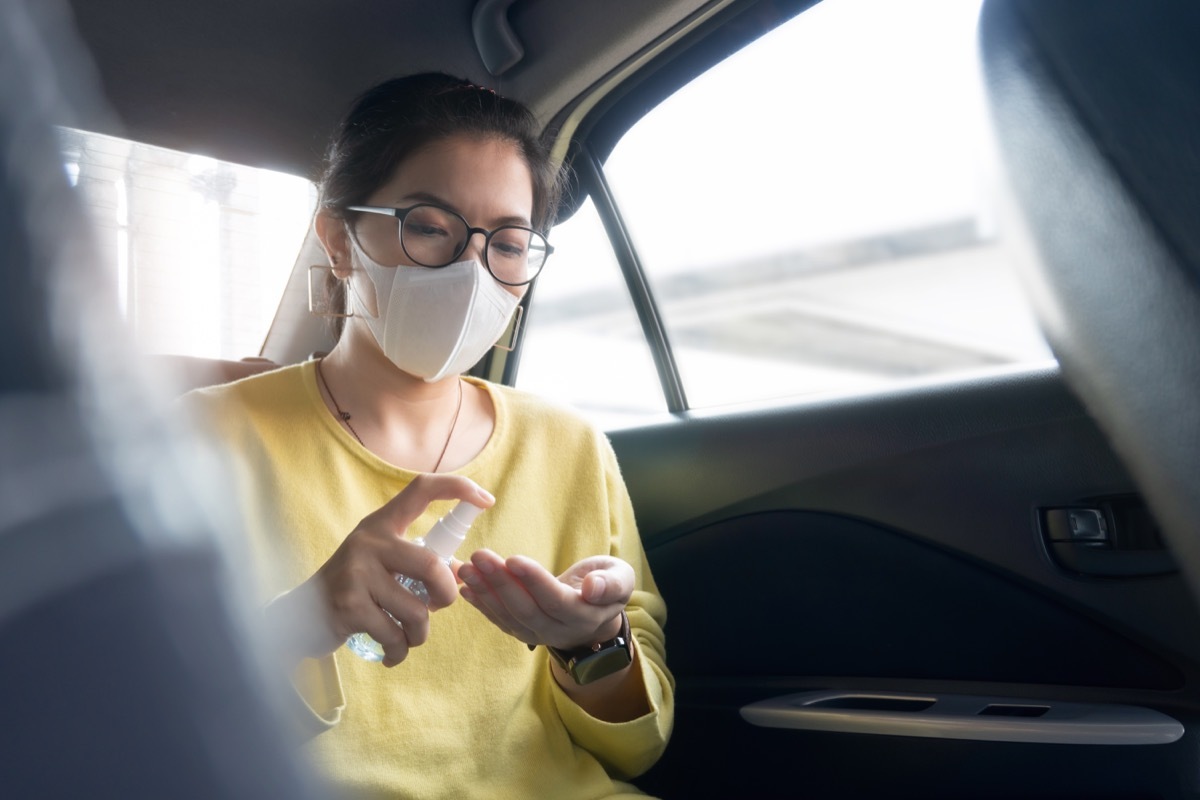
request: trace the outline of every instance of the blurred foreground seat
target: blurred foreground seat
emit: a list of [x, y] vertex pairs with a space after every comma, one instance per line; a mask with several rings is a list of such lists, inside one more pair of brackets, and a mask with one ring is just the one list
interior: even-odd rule
[[1139, 484], [1196, 593], [1200, 592], [1200, 129], [1200, 5], [1192, 0], [988, 0], [981, 16], [981, 41], [990, 99], [1001, 151], [1037, 255], [1029, 276], [1041, 320], [1066, 378], [1112, 441]]
[[82, 60], [56, 0], [0, 0], [0, 470], [0, 703], [6, 715], [0, 730], [0, 796], [8, 798], [303, 798], [317, 796], [292, 758], [289, 737], [272, 712], [272, 688], [250, 658], [249, 622], [228, 562], [206, 514], [207, 484], [194, 479], [159, 414], [120, 355], [122, 341], [89, 254], [81, 208], [68, 188], [50, 122], [70, 118], [62, 103], [66, 84], [62, 68]]

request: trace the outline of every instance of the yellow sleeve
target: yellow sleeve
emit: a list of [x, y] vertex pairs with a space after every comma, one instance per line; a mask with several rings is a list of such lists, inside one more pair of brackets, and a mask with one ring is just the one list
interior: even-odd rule
[[297, 667], [292, 677], [292, 684], [301, 703], [296, 704], [293, 716], [302, 733], [310, 737], [317, 735], [335, 726], [340, 721], [345, 702], [334, 656], [330, 654], [318, 659], [304, 659]]
[[555, 682], [551, 681], [554, 701], [559, 715], [575, 742], [595, 755], [615, 777], [628, 779], [645, 772], [660, 758], [665, 749], [673, 726], [674, 710], [674, 679], [666, 665], [664, 629], [666, 621], [666, 606], [653, 580], [636, 525], [632, 507], [611, 446], [604, 439], [599, 446], [604, 466], [610, 523], [610, 553], [630, 563], [637, 574], [637, 584], [627, 608], [635, 649], [634, 668], [640, 672], [651, 712], [637, 719], [620, 723], [605, 722], [590, 715], [572, 701]]

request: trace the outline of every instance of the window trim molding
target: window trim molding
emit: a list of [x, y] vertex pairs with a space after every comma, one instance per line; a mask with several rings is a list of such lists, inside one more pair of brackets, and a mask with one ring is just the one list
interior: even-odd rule
[[580, 145], [572, 164], [579, 177], [582, 188], [590, 195], [612, 246], [653, 359], [669, 413], [679, 414], [689, 410], [686, 396], [666, 330], [639, 257], [603, 172], [603, 166], [588, 146]]

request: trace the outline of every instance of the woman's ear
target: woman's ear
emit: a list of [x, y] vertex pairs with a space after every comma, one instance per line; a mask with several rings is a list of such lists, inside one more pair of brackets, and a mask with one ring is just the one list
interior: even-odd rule
[[334, 274], [340, 279], [347, 279], [351, 272], [349, 236], [344, 221], [327, 209], [322, 208], [317, 213], [315, 220], [315, 230], [330, 262]]

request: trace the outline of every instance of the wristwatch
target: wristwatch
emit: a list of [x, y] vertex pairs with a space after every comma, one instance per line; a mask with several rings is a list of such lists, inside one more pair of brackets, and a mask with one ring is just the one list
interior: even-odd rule
[[579, 685], [585, 685], [622, 670], [632, 662], [633, 655], [629, 620], [627, 614], [621, 611], [621, 627], [616, 637], [595, 644], [569, 649], [560, 649], [547, 646], [550, 655], [573, 679]]

